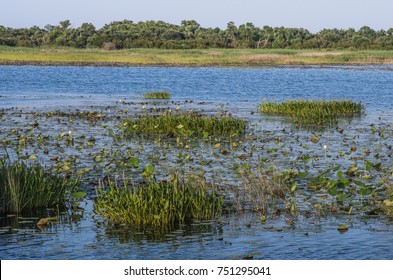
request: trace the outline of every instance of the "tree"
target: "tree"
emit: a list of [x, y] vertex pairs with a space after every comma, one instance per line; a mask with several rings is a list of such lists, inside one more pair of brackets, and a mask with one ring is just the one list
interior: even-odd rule
[[70, 20], [65, 20], [60, 22], [60, 26], [62, 29], [66, 29], [71, 25]]
[[181, 22], [181, 26], [180, 30], [182, 31], [185, 36], [186, 39], [194, 39], [196, 38], [196, 34], [198, 30], [200, 27], [199, 23], [198, 23], [194, 20], [184, 20], [182, 21]]

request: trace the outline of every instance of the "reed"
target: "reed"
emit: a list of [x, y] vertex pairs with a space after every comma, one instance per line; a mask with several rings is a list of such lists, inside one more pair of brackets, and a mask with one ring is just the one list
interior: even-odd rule
[[296, 186], [295, 179], [299, 174], [291, 169], [285, 170], [280, 173], [274, 173], [270, 171], [260, 170], [256, 172], [251, 172], [242, 176], [242, 183], [240, 187], [235, 187], [232, 191], [234, 195], [233, 203], [236, 211], [241, 212], [251, 211], [255, 212], [259, 212], [264, 214], [268, 212], [274, 212], [283, 208], [287, 208], [294, 212], [295, 208], [294, 193], [296, 190]]
[[185, 136], [202, 137], [207, 135], [212, 136], [226, 136], [243, 135], [247, 129], [248, 122], [242, 119], [228, 116], [211, 116], [188, 113], [170, 114], [172, 113], [166, 113], [159, 115], [144, 115], [140, 116], [136, 119], [129, 119], [124, 122], [124, 131], [126, 136], [140, 135], [151, 136], [163, 135], [169, 137]]
[[59, 176], [54, 175], [47, 171], [42, 166], [36, 165], [28, 166], [22, 162], [9, 163], [4, 159], [0, 159], [0, 213], [19, 213], [25, 210], [31, 210], [37, 208], [50, 207], [58, 205], [59, 206], [65, 205], [67, 195], [71, 195], [76, 190], [79, 185], [78, 181]]
[[203, 178], [183, 180], [175, 176], [168, 181], [161, 181], [151, 180], [145, 185], [132, 185], [128, 181], [123, 179], [122, 186], [116, 181], [109, 181], [106, 186], [102, 181], [97, 189], [97, 199], [95, 205], [95, 211], [105, 219], [114, 224], [131, 226], [141, 230], [149, 229], [166, 231], [171, 230], [181, 225], [189, 223], [194, 220], [211, 220], [221, 213], [223, 202], [223, 198], [216, 191], [214, 186], [208, 184]]
[[264, 101], [259, 107], [260, 111], [265, 114], [272, 115], [280, 115], [289, 117], [291, 121], [302, 124], [322, 125], [334, 122], [341, 118], [348, 118], [361, 115], [365, 109], [363, 105], [349, 100], [331, 100], [327, 101], [323, 100], [288, 100], [290, 101], [278, 102], [274, 102]]
[[156, 92], [148, 92], [144, 93], [143, 97], [146, 99], [170, 99], [171, 97], [171, 93], [169, 92], [163, 91], [160, 91]]

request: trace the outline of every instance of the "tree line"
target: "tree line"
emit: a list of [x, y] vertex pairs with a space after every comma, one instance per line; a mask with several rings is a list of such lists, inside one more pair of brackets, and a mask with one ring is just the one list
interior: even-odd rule
[[265, 26], [261, 28], [249, 22], [238, 26], [233, 22], [229, 22], [226, 29], [201, 27], [199, 23], [194, 20], [183, 20], [180, 25], [171, 24], [163, 21], [155, 21], [135, 22], [128, 20], [110, 22], [98, 30], [92, 23], [83, 23], [80, 27], [72, 28], [70, 20], [65, 20], [56, 25], [47, 25], [43, 28], [36, 26], [29, 28], [11, 28], [0, 25], [0, 45], [26, 47], [53, 46], [61, 46], [79, 48], [100, 48], [109, 49], [142, 48], [182, 49], [205, 48], [252, 48], [261, 49], [278, 48], [301, 49], [370, 49], [393, 50], [393, 28], [377, 31], [365, 25], [358, 30], [352, 28], [346, 29], [324, 29], [314, 34], [303, 28], [290, 28]]

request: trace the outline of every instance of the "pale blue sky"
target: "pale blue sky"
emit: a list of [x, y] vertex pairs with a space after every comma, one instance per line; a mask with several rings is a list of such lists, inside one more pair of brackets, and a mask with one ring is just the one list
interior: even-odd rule
[[127, 19], [135, 21], [156, 20], [162, 20], [179, 25], [182, 19], [194, 19], [204, 27], [216, 27], [225, 28], [228, 21], [234, 21], [236, 25], [251, 22], [260, 27], [267, 25], [271, 26], [298, 27], [306, 28], [313, 32], [317, 32], [323, 28], [347, 28], [352, 27], [356, 29], [366, 25], [376, 30], [393, 28], [393, 0], [375, 0], [371, 1], [353, 0], [242, 0], [238, 1], [226, 0], [141, 0], [137, 1], [131, 0], [1, 0], [0, 11], [0, 24], [9, 27], [29, 27], [36, 25], [43, 27], [47, 24], [57, 25], [59, 21], [70, 19], [73, 27], [79, 26], [85, 22], [92, 23], [98, 28], [112, 21]]

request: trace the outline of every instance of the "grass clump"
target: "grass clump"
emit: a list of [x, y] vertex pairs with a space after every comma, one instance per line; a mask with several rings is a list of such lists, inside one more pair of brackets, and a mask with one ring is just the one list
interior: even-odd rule
[[160, 91], [156, 92], [150, 92], [144, 93], [143, 97], [146, 99], [170, 99], [171, 97], [171, 93], [169, 92], [163, 91]]
[[5, 159], [0, 159], [0, 213], [19, 213], [25, 210], [26, 211], [39, 208], [65, 205], [67, 195], [71, 195], [77, 188], [79, 184], [78, 180], [73, 180], [54, 175], [47, 171], [41, 166], [37, 165], [29, 166], [23, 163], [17, 162], [10, 164]]
[[259, 107], [260, 111], [265, 114], [287, 116], [293, 121], [300, 124], [322, 125], [331, 123], [336, 121], [340, 118], [355, 117], [353, 116], [361, 115], [365, 110], [363, 105], [349, 100], [332, 100], [328, 101], [322, 100], [289, 100], [291, 101], [275, 102], [264, 101]]
[[185, 136], [186, 135], [196, 137], [219, 136], [232, 136], [245, 134], [248, 122], [242, 119], [228, 116], [210, 116], [187, 113], [172, 114], [170, 113], [165, 113], [160, 115], [143, 115], [136, 119], [129, 119], [124, 122], [124, 131], [127, 137], [137, 134], [147, 136], [154, 136], [161, 135], [169, 137]]
[[223, 198], [216, 193], [214, 186], [208, 185], [204, 179], [192, 180], [184, 181], [175, 176], [170, 181], [161, 181], [151, 180], [145, 185], [139, 185], [131, 186], [125, 179], [122, 186], [118, 186], [117, 182], [109, 182], [107, 187], [101, 182], [97, 192], [98, 196], [95, 205], [95, 211], [111, 223], [125, 225], [134, 227], [140, 230], [144, 230], [148, 229], [165, 231], [174, 229], [180, 225], [189, 223], [193, 220], [211, 220], [221, 213], [223, 202]]
[[279, 173], [274, 173], [271, 171], [259, 170], [259, 171], [246, 174], [242, 177], [242, 184], [240, 187], [233, 190], [234, 194], [234, 202], [235, 210], [242, 212], [247, 211], [260, 212], [264, 214], [270, 211], [273, 212], [282, 208], [288, 209], [292, 212], [295, 211], [295, 201], [294, 196], [296, 189], [296, 184], [295, 180], [299, 173], [291, 169], [288, 170], [285, 170]]

